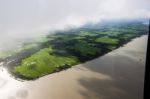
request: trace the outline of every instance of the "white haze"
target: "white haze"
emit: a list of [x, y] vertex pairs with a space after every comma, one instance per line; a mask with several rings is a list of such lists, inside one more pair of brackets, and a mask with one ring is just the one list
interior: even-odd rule
[[150, 0], [0, 0], [0, 50], [13, 47], [18, 41], [15, 40], [20, 39], [22, 39], [21, 40], [25, 38], [35, 37], [46, 34], [48, 31], [52, 30], [63, 29], [66, 27], [71, 26], [75, 26], [77, 27], [87, 22], [95, 22], [100, 21], [104, 19], [126, 19], [145, 18], [149, 18], [150, 16]]

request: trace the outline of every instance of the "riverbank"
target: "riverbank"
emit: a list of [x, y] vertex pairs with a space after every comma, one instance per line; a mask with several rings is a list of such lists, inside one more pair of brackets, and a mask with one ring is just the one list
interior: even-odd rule
[[143, 36], [135, 39], [130, 42], [123, 47], [122, 47], [111, 52], [103, 56], [98, 58], [91, 61], [85, 62], [87, 63], [77, 65], [69, 69], [60, 72], [45, 76], [34, 81], [26, 81], [24, 82], [18, 81], [10, 77], [5, 70], [1, 71], [0, 76], [0, 95], [2, 99], [142, 99], [144, 82], [145, 60], [146, 51], [147, 43], [147, 36], [145, 35]]

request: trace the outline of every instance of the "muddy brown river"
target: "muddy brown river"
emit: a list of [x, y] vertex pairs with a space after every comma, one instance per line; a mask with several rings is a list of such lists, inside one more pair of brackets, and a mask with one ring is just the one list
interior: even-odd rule
[[119, 48], [103, 56], [85, 63], [77, 65], [69, 69], [56, 73], [45, 76], [33, 81], [27, 81], [21, 82], [23, 81], [16, 80], [8, 73], [6, 69], [1, 66], [0, 69], [0, 99], [143, 99], [144, 76], [145, 70], [145, 61], [147, 44], [147, 40], [148, 36], [144, 34], [144, 36], [135, 39], [130, 42], [122, 47]]

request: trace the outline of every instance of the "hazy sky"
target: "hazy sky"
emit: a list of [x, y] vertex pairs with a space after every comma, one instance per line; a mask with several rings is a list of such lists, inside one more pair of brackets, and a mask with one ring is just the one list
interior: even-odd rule
[[20, 38], [25, 37], [36, 36], [42, 33], [47, 30], [51, 30], [59, 28], [63, 28], [70, 25], [79, 26], [87, 22], [95, 22], [104, 19], [110, 19], [131, 18], [137, 18], [150, 17], [150, 0], [0, 0], [0, 48], [1, 48], [8, 43], [12, 41], [13, 38]]

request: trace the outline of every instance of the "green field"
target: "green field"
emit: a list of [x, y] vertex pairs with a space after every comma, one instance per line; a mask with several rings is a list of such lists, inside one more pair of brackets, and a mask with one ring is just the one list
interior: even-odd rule
[[46, 48], [42, 49], [38, 52], [30, 56], [30, 57], [23, 60], [22, 59], [21, 65], [20, 65], [16, 67], [15, 66], [14, 72], [16, 73], [23, 74], [21, 75], [27, 77], [31, 78], [35, 78], [46, 75], [47, 74], [55, 72], [53, 71], [58, 71], [64, 68], [71, 67], [71, 66], [76, 64], [78, 63], [78, 59], [75, 58], [77, 57], [69, 56], [65, 57], [65, 56], [52, 55], [53, 53], [53, 52], [52, 48]]
[[94, 41], [101, 43], [110, 44], [116, 44], [120, 41], [118, 39], [107, 37], [109, 36], [106, 36], [98, 38]]

